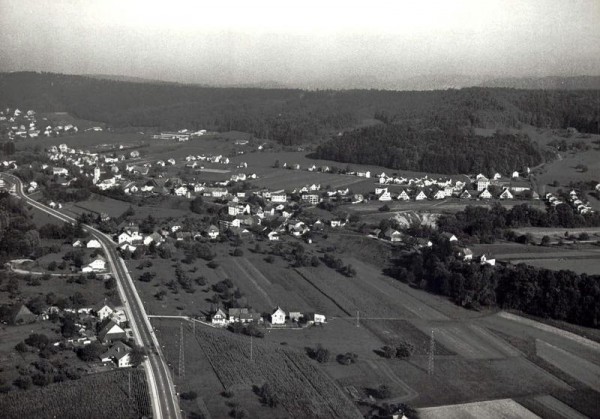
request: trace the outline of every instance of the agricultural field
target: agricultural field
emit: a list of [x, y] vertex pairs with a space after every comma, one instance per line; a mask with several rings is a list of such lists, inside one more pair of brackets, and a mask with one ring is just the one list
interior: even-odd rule
[[[187, 351], [185, 361], [185, 376], [175, 378], [179, 387], [189, 391], [196, 391], [195, 382], [215, 374], [221, 384], [219, 388], [212, 387], [210, 393], [198, 391], [202, 398], [202, 403], [213, 417], [221, 417], [235, 405], [242, 406], [251, 417], [358, 418], [362, 417], [339, 387], [311, 361], [303, 353], [254, 339], [251, 353], [250, 338], [219, 330], [196, 328], [194, 333], [187, 324], [185, 333], [188, 337], [185, 343]], [[165, 346], [165, 353], [171, 364], [178, 367], [178, 355], [177, 338], [180, 322], [154, 319], [153, 323], [160, 341]], [[258, 396], [252, 394], [253, 387], [260, 387], [267, 382], [274, 394], [278, 394], [279, 404], [273, 408], [262, 406], [256, 402]], [[217, 394], [226, 390], [232, 391], [230, 400]], [[206, 369], [207, 361], [212, 368]]]
[[131, 207], [135, 213], [131, 219], [141, 220], [151, 215], [156, 219], [163, 218], [178, 218], [190, 214], [189, 209], [189, 200], [183, 199], [179, 199], [172, 197], [168, 197], [162, 201], [159, 205], [150, 205], [138, 206], [134, 204], [114, 199], [100, 195], [92, 194], [88, 200], [72, 203], [67, 203], [63, 205], [63, 211], [75, 217], [81, 214], [90, 212], [95, 214], [106, 213], [112, 218], [116, 218], [120, 216]]
[[[461, 403], [502, 398], [509, 398], [573, 390], [569, 385], [524, 358], [516, 357], [501, 359], [466, 359], [459, 357], [440, 357], [435, 359], [433, 376], [427, 375], [428, 357], [413, 357], [407, 361], [400, 360], [389, 363], [389, 368], [419, 394], [410, 403], [416, 407], [435, 406], [439, 405]], [[515, 377], [519, 377], [519, 386], [515, 385]]]
[[75, 381], [68, 381], [52, 384], [45, 387], [22, 391], [16, 391], [5, 394], [0, 394], [0, 410], [3, 418], [9, 419], [32, 418], [90, 418], [97, 419], [106, 418], [108, 414], [113, 419], [131, 419], [151, 415], [151, 408], [149, 395], [144, 372], [140, 370], [125, 370], [89, 375]]
[[[599, 366], [576, 355], [541, 340], [536, 340], [536, 354], [541, 358], [593, 389], [600, 392], [600, 366]], [[597, 360], [600, 360], [600, 356]]]
[[536, 419], [540, 417], [538, 416], [513, 400], [509, 399], [496, 400], [435, 407], [419, 409], [419, 414], [422, 419], [450, 419], [487, 418], [491, 419], [510, 418]]
[[515, 259], [511, 261], [514, 263], [518, 263], [522, 262], [535, 267], [544, 268], [554, 270], [568, 270], [573, 271], [579, 274], [600, 275], [600, 259], [596, 258], [599, 256], [584, 257], [568, 259], [562, 255], [557, 258], [531, 259], [523, 260]]

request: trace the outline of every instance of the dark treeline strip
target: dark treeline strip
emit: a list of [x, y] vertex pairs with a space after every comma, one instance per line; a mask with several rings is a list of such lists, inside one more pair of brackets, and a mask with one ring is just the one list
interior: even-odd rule
[[182, 128], [215, 130], [219, 131], [236, 130], [249, 132], [261, 138], [272, 139], [286, 145], [297, 144], [354, 127], [363, 120], [374, 116], [387, 124], [418, 120], [443, 130], [450, 126], [503, 127], [515, 127], [522, 123], [547, 128], [564, 128], [571, 125], [583, 132], [598, 132], [597, 106], [599, 99], [596, 91], [534, 91], [507, 89], [475, 88], [456, 90], [418, 92], [403, 92], [372, 90], [324, 91], [305, 91], [293, 89], [212, 88], [193, 85], [134, 83], [46, 73], [21, 72], [0, 74], [0, 107], [21, 107], [43, 112], [66, 111], [82, 119], [104, 122], [114, 127], [154, 127], [161, 130]]
[[464, 262], [454, 257], [454, 250], [446, 239], [434, 239], [434, 246], [420, 253], [416, 252], [397, 259], [387, 273], [400, 280], [430, 292], [447, 296], [458, 305], [473, 309], [483, 306], [499, 307], [505, 309], [515, 309], [536, 316], [561, 320], [589, 327], [600, 327], [600, 276], [595, 275], [577, 274], [571, 271], [554, 271], [532, 267], [524, 264], [491, 267], [493, 266]]
[[526, 136], [496, 133], [493, 138], [478, 137], [469, 132], [458, 128], [430, 128], [423, 125], [409, 124], [389, 124], [364, 128], [349, 132], [318, 147], [312, 157], [349, 163], [377, 165], [397, 169], [435, 173], [444, 173], [453, 174], [482, 172], [487, 173], [502, 172], [507, 173], [527, 167], [534, 166], [542, 162], [542, 155], [533, 142]]
[[517, 205], [508, 210], [500, 204], [496, 204], [490, 208], [479, 206], [468, 206], [462, 211], [452, 214], [443, 215], [438, 221], [439, 230], [452, 233], [460, 237], [470, 236], [475, 237], [482, 243], [491, 243], [496, 239], [505, 237], [509, 228], [529, 227], [562, 227], [566, 228], [587, 227], [600, 227], [600, 213], [578, 214], [567, 204], [560, 204], [555, 207], [548, 207], [546, 211], [531, 207], [527, 204]]

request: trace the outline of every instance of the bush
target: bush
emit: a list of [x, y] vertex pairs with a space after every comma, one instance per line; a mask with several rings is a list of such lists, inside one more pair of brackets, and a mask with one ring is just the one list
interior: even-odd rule
[[357, 362], [358, 355], [354, 353], [346, 352], [348, 353], [338, 355], [336, 359], [337, 359], [338, 363], [342, 364], [343, 365], [350, 365]]
[[15, 350], [16, 350], [21, 353], [27, 352], [28, 350], [27, 346], [24, 342], [20, 342], [15, 346]]
[[240, 257], [244, 255], [242, 254], [244, 254], [242, 249], [238, 248], [236, 248], [233, 252], [233, 256]]
[[24, 342], [28, 345], [36, 348], [40, 350], [44, 349], [49, 343], [49, 340], [47, 336], [43, 334], [31, 334], [26, 338]]
[[330, 351], [324, 348], [320, 345], [319, 344], [316, 348], [312, 349], [309, 350], [309, 356], [314, 359], [318, 362], [321, 363], [325, 363], [329, 361], [330, 359]]
[[543, 246], [549, 246], [551, 240], [549, 236], [545, 235], [544, 235], [541, 240], [540, 245]]
[[219, 263], [218, 263], [215, 261], [211, 261], [206, 265], [209, 267], [213, 269], [217, 269], [215, 268], [219, 267]]
[[373, 394], [376, 398], [381, 399], [385, 399], [390, 397], [391, 395], [391, 391], [387, 385], [386, 385], [381, 384], [378, 388], [374, 390]]
[[194, 391], [190, 391], [186, 392], [180, 393], [180, 398], [184, 400], [195, 400], [198, 396], [198, 394]]
[[396, 352], [395, 356], [398, 358], [406, 358], [411, 356], [414, 352], [414, 347], [411, 343], [407, 342], [401, 342], [400, 344], [396, 346]]
[[20, 376], [12, 383], [16, 386], [21, 389], [25, 390], [30, 388], [32, 384], [32, 380], [31, 377], [27, 376]]
[[381, 355], [386, 358], [390, 359], [396, 356], [396, 348], [389, 346], [385, 345], [381, 350]]

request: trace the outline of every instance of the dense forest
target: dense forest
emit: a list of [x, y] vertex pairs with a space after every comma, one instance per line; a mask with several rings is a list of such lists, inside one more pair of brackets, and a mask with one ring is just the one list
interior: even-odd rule
[[40, 246], [40, 236], [35, 226], [30, 220], [22, 201], [11, 196], [3, 191], [0, 195], [0, 264], [14, 257], [19, 257], [28, 256]]
[[276, 140], [285, 145], [294, 145], [317, 139], [328, 138], [331, 134], [356, 127], [366, 119], [372, 120], [374, 116], [388, 124], [419, 122], [421, 126], [432, 127], [446, 133], [452, 127], [486, 127], [491, 128], [514, 127], [524, 123], [540, 127], [561, 128], [572, 126], [583, 132], [598, 132], [599, 124], [597, 111], [600, 101], [597, 91], [537, 91], [484, 88], [436, 91], [384, 91], [380, 90], [308, 91], [291, 89], [214, 88], [192, 85], [125, 82], [47, 73], [19, 72], [0, 74], [0, 107], [17, 107], [34, 109], [39, 112], [66, 111], [79, 118], [107, 123], [111, 127], [153, 127], [157, 129], [206, 129], [219, 131], [236, 130], [253, 133], [256, 137]]
[[463, 173], [507, 173], [527, 167], [532, 167], [542, 162], [542, 156], [536, 145], [525, 136], [497, 133], [491, 138], [478, 137], [464, 129], [417, 126], [412, 123], [379, 125], [348, 132], [318, 147], [312, 156], [316, 158], [352, 163], [377, 165], [397, 169], [434, 173], [458, 174]]
[[600, 327], [600, 276], [577, 274], [571, 271], [554, 271], [532, 267], [524, 264], [491, 267], [493, 266], [464, 262], [454, 257], [455, 252], [448, 240], [433, 238], [434, 246], [421, 252], [407, 254], [396, 260], [393, 266], [387, 273], [402, 281], [431, 292], [450, 297], [456, 304], [473, 309], [485, 306], [496, 306], [506, 309], [514, 309], [545, 318], [551, 318], [591, 327]]

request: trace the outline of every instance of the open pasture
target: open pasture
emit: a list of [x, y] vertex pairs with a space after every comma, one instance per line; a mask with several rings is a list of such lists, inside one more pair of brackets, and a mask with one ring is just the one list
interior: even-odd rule
[[424, 333], [433, 331], [434, 337], [437, 342], [441, 343], [444, 347], [466, 359], [498, 359], [521, 355], [518, 351], [480, 326], [461, 323], [450, 322], [448, 323], [438, 323], [434, 325], [420, 323], [416, 326]]
[[[466, 359], [458, 357], [435, 357], [433, 376], [427, 375], [428, 357], [424, 356], [419, 357], [415, 356], [407, 361], [396, 361], [389, 363], [389, 367], [415, 390], [418, 394], [411, 404], [418, 407], [470, 402], [501, 398], [512, 398], [528, 396], [532, 394], [543, 394], [560, 391], [572, 391], [571, 387], [544, 370], [522, 357], [514, 357], [503, 359]], [[519, 383], [515, 386], [515, 377], [519, 377]]]
[[535, 267], [556, 270], [568, 270], [573, 271], [579, 274], [600, 275], [600, 255], [594, 256], [569, 259], [563, 257], [553, 258], [527, 259], [523, 260], [515, 259], [511, 261], [514, 263], [518, 263], [522, 262]]
[[470, 403], [432, 407], [428, 408], [419, 409], [420, 418], [425, 419], [467, 419], [471, 418], [476, 419], [482, 418], [495, 419], [537, 419], [540, 417], [535, 414], [513, 400], [509, 399], [501, 399]]
[[386, 318], [410, 318], [412, 313], [393, 300], [393, 296], [370, 292], [369, 287], [364, 284], [365, 280], [359, 276], [352, 278], [348, 278], [327, 267], [322, 266], [317, 268], [298, 268], [296, 271], [344, 310], [347, 316], [354, 317], [359, 312], [360, 317], [369, 318], [369, 317]]
[[[255, 185], [273, 190], [285, 189], [290, 190], [313, 184], [321, 185], [324, 190], [327, 185], [334, 189], [343, 189], [348, 188], [355, 192], [360, 192], [364, 193], [374, 189], [374, 180], [355, 176], [315, 172], [311, 172], [303, 170], [274, 169], [264, 169], [261, 171], [256, 170], [259, 178], [251, 182]], [[245, 170], [251, 170], [250, 167]]]
[[588, 416], [583, 415], [573, 408], [555, 397], [548, 395], [541, 395], [520, 401], [521, 404], [533, 412], [544, 418], [559, 419], [584, 419]]
[[308, 282], [295, 270], [281, 267], [276, 264], [269, 264], [261, 259], [255, 258], [248, 258], [246, 262], [251, 263], [255, 269], [259, 270], [274, 286], [283, 288], [285, 292], [287, 303], [291, 306], [281, 306], [288, 311], [316, 312], [328, 316], [343, 316], [346, 314], [326, 296]]
[[[543, 359], [593, 389], [600, 392], [600, 366], [584, 359], [576, 355], [541, 340], [536, 340], [536, 353]], [[595, 361], [600, 363], [600, 357]]]
[[[83, 418], [100, 419], [109, 416], [115, 419], [131, 419], [151, 415], [151, 410], [149, 394], [143, 370], [121, 370], [85, 376], [78, 380], [67, 381], [25, 391], [16, 391], [0, 395], [0, 408], [1, 416], [6, 419], [35, 418]], [[132, 394], [129, 398], [129, 380], [130, 376]]]
[[65, 210], [77, 213], [91, 212], [97, 214], [104, 213], [108, 214], [112, 219], [120, 216], [132, 205], [128, 203], [100, 195], [92, 194], [87, 200], [74, 203], [68, 203], [64, 205]]
[[[401, 342], [408, 342], [412, 344], [414, 348], [414, 355], [429, 355], [430, 335], [424, 331], [415, 326], [409, 320], [363, 320], [360, 322], [371, 331], [386, 345], [394, 346]], [[447, 348], [437, 339], [435, 345], [434, 354], [443, 356], [456, 354]]]

